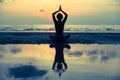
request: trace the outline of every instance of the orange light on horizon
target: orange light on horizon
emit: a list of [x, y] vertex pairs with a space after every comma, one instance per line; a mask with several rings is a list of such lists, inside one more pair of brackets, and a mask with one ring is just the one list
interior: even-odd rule
[[27, 1], [29, 0], [17, 0], [15, 1], [14, 2], [14, 3], [10, 5], [5, 5], [2, 7], [3, 11], [5, 11], [9, 13], [10, 12], [11, 12], [19, 16], [21, 15], [24, 16], [33, 16], [38, 17], [45, 18], [49, 20], [52, 20], [51, 16], [54, 11], [58, 10], [59, 6], [60, 5], [61, 5], [63, 10], [67, 13], [68, 13], [69, 16], [75, 16], [79, 15], [79, 16], [92, 14], [97, 13], [101, 11], [112, 10], [110, 11], [115, 10], [119, 8], [114, 7], [104, 6], [108, 4], [108, 0], [104, 1], [105, 0], [96, 0], [98, 1], [94, 0], [87, 1], [81, 0], [82, 1], [77, 0], [73, 1], [71, 0], [68, 2], [69, 1], [55, 0], [34, 0], [36, 1], [31, 0]]

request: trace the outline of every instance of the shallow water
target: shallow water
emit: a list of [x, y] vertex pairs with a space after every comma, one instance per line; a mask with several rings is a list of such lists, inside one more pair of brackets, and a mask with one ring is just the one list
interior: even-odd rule
[[[119, 33], [120, 31], [120, 25], [65, 25], [64, 31], [67, 32], [114, 32]], [[0, 31], [11, 31], [9, 32], [14, 31], [18, 31], [16, 32], [20, 31], [21, 33], [21, 31], [28, 32], [32, 31], [33, 32], [54, 32], [55, 31], [54, 27], [55, 26], [51, 24], [47, 25], [46, 24], [42, 25], [0, 25]]]
[[[106, 45], [108, 44], [88, 44], [90, 45], [84, 44], [61, 44], [55, 43], [57, 44], [38, 44], [40, 45], [34, 44], [17, 44], [11, 45], [13, 44], [7, 45], [0, 45], [0, 80], [120, 80], [120, 75], [119, 77], [120, 71], [120, 44], [116, 45], [112, 44]], [[62, 65], [63, 67], [58, 66], [57, 62], [62, 63]], [[53, 69], [53, 64], [55, 61], [55, 65]], [[66, 63], [66, 67], [65, 65], [64, 63]]]

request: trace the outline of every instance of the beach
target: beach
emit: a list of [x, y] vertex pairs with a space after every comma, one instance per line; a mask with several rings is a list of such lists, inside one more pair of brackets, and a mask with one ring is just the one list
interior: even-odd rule
[[[49, 44], [4, 44], [6, 45], [0, 44], [0, 80], [60, 80], [58, 79], [63, 80], [119, 80], [120, 78], [119, 74], [120, 74], [120, 50], [120, 44], [96, 44], [98, 43], [92, 44], [80, 44], [54, 43]], [[62, 56], [58, 56], [64, 58], [64, 63], [65, 61], [67, 65], [67, 69], [60, 71], [52, 68], [56, 58], [55, 59], [56, 56], [54, 55], [58, 54], [56, 49], [57, 47], [59, 48], [61, 53], [59, 54], [65, 54]], [[65, 45], [69, 45], [70, 47], [69, 49], [65, 48]], [[54, 44], [55, 47], [49, 47]]]
[[[78, 30], [80, 29], [82, 31], [77, 31], [77, 27], [65, 29], [64, 34], [65, 35], [71, 35], [69, 39], [67, 41], [61, 42], [57, 42], [53, 41], [50, 37], [51, 35], [55, 35], [55, 31], [48, 26], [46, 29], [42, 27], [38, 28], [27, 28], [27, 30], [24, 26], [22, 29], [8, 28], [4, 28], [4, 31], [1, 27], [0, 38], [0, 80], [51, 80], [55, 80], [59, 79], [64, 80], [119, 80], [120, 68], [119, 69], [120, 64], [119, 59], [120, 61], [120, 33], [118, 29], [118, 31], [113, 27], [110, 28], [106, 27], [103, 30], [103, 27], [96, 27], [96, 29], [92, 28], [90, 30], [89, 26], [85, 28], [81, 27]], [[63, 64], [63, 69], [56, 69], [58, 68], [53, 69], [54, 65], [56, 61], [61, 62], [65, 62], [66, 66], [65, 70]], [[119, 28], [118, 26], [117, 29]]]

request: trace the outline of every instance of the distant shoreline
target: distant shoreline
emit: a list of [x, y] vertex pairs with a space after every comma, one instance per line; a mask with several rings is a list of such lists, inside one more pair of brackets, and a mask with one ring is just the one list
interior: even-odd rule
[[[67, 32], [93, 32], [94, 33], [95, 32], [99, 33], [97, 32], [102, 33], [100, 32], [104, 33], [102, 32], [106, 33], [104, 32], [111, 33], [120, 33], [120, 25], [68, 25], [66, 24], [64, 28], [64, 31]], [[0, 32], [54, 32], [55, 31], [53, 23], [52, 25], [0, 25]]]
[[[64, 33], [70, 33], [68, 34], [75, 33], [73, 34], [80, 33], [109, 33], [107, 34], [112, 33], [118, 33], [119, 35], [120, 31], [64, 31]], [[0, 31], [0, 33], [42, 33], [49, 34], [47, 33], [51, 34], [54, 34], [56, 32], [54, 31]]]
[[[49, 37], [49, 35], [55, 35], [55, 32], [0, 32], [0, 44], [49, 44], [54, 43]], [[65, 43], [76, 44], [76, 43], [83, 44], [120, 44], [120, 33], [99, 33], [93, 32], [95, 33], [91, 32], [65, 32], [65, 36], [66, 34], [70, 34], [71, 35], [70, 39]]]

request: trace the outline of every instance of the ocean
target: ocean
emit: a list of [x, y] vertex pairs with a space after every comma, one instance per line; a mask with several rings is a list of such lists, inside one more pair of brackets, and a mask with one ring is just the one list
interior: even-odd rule
[[[120, 31], [120, 25], [65, 25], [64, 31], [67, 32], [108, 32], [119, 33]], [[31, 24], [33, 25], [0, 25], [0, 32], [7, 32], [5, 31], [10, 32], [18, 31], [19, 33], [19, 31], [22, 32], [22, 31], [25, 32], [54, 32], [55, 31], [54, 26], [55, 25], [49, 24], [41, 24], [37, 25]]]

